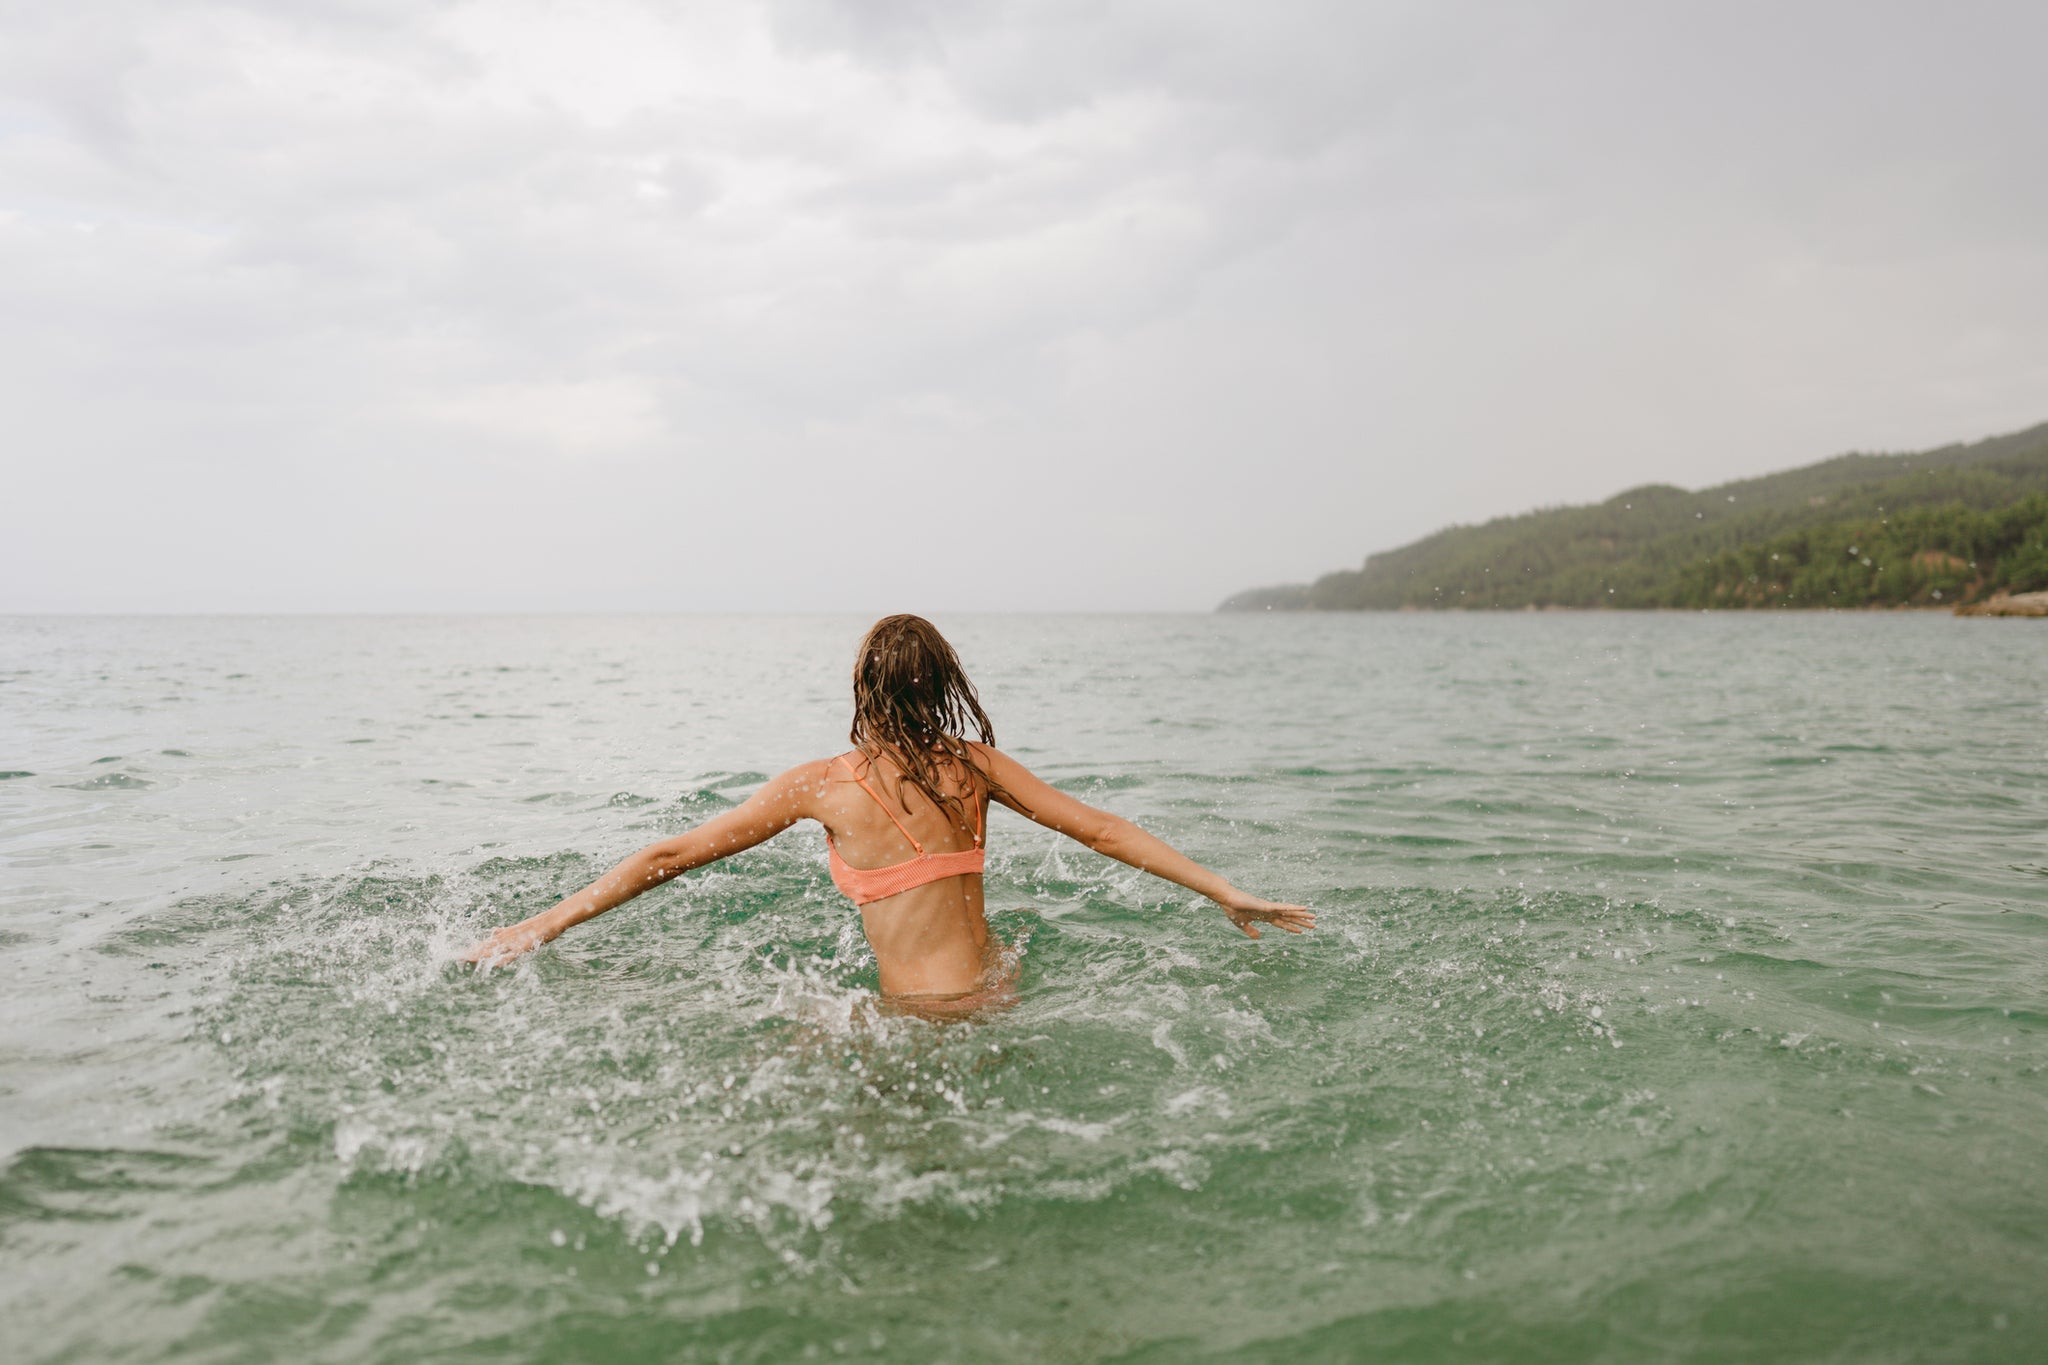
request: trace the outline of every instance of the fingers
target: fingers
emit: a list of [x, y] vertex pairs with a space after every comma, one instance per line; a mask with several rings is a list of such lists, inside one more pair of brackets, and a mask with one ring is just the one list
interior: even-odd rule
[[1288, 933], [1298, 935], [1314, 928], [1316, 921], [1314, 913], [1304, 906], [1271, 902], [1229, 912], [1233, 923], [1248, 937], [1256, 940], [1262, 936], [1254, 924], [1261, 922], [1276, 925]]
[[1282, 913], [1279, 921], [1292, 932], [1300, 933], [1315, 926], [1315, 914], [1304, 906], [1292, 905], [1281, 906]]
[[530, 945], [516, 944], [507, 940], [502, 931], [496, 931], [490, 937], [475, 944], [456, 957], [456, 961], [483, 966], [487, 968], [504, 965], [521, 955]]

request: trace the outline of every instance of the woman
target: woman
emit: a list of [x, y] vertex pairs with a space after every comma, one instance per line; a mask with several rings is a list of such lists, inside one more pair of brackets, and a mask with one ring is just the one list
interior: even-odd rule
[[[855, 668], [851, 753], [798, 766], [769, 781], [741, 805], [673, 838], [648, 846], [546, 912], [497, 931], [464, 954], [464, 960], [496, 966], [682, 873], [755, 846], [804, 819], [816, 819], [827, 831], [831, 876], [862, 912], [864, 931], [878, 961], [883, 997], [924, 1012], [961, 1013], [1000, 1001], [1010, 990], [983, 913], [986, 810], [991, 799], [1102, 854], [1189, 888], [1215, 901], [1242, 932], [1257, 940], [1261, 922], [1298, 934], [1315, 923], [1307, 908], [1252, 897], [1129, 822], [1060, 793], [993, 746], [993, 729], [952, 648], [932, 624], [915, 615], [893, 615], [878, 622], [864, 639]], [[963, 738], [970, 725], [980, 742]]]

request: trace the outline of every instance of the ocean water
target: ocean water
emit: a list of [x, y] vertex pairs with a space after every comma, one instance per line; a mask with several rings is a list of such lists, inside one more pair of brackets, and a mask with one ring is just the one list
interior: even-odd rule
[[828, 883], [821, 837], [802, 830], [645, 897], [507, 970], [480, 975], [447, 959], [484, 929], [542, 909], [628, 851], [727, 806], [774, 769], [843, 748], [849, 656], [865, 621], [820, 618], [12, 619], [0, 640], [0, 1357], [9, 1361], [192, 1360], [2033, 1360], [2048, 1344], [2048, 627], [1910, 614], [946, 618], [1008, 748], [1065, 789], [1141, 822], [1250, 889], [1316, 907], [1316, 934], [1243, 941], [1213, 908], [999, 811], [992, 826], [991, 921], [1023, 951], [1023, 1003], [997, 1018], [945, 1026], [880, 1014], [856, 916]]

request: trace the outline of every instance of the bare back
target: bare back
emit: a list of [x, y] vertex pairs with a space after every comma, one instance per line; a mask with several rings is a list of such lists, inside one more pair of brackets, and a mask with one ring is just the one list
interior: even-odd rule
[[[829, 765], [814, 811], [848, 865], [861, 869], [887, 868], [918, 856], [912, 837], [929, 853], [960, 852], [974, 847], [976, 829], [985, 827], [988, 798], [985, 788], [957, 765], [944, 769], [945, 795], [960, 797], [969, 825], [931, 801], [921, 790], [903, 782], [900, 769], [887, 756], [871, 759], [857, 752]], [[982, 877], [957, 874], [861, 906], [864, 931], [878, 961], [882, 994], [893, 997], [964, 996], [988, 988], [995, 959], [984, 912]]]

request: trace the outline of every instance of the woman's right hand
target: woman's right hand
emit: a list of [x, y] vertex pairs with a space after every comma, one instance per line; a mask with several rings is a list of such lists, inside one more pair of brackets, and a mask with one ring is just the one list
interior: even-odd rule
[[1315, 914], [1304, 906], [1270, 901], [1241, 892], [1236, 892], [1233, 887], [1234, 894], [1217, 902], [1238, 929], [1254, 940], [1261, 938], [1259, 924], [1272, 924], [1297, 935], [1315, 926]]

